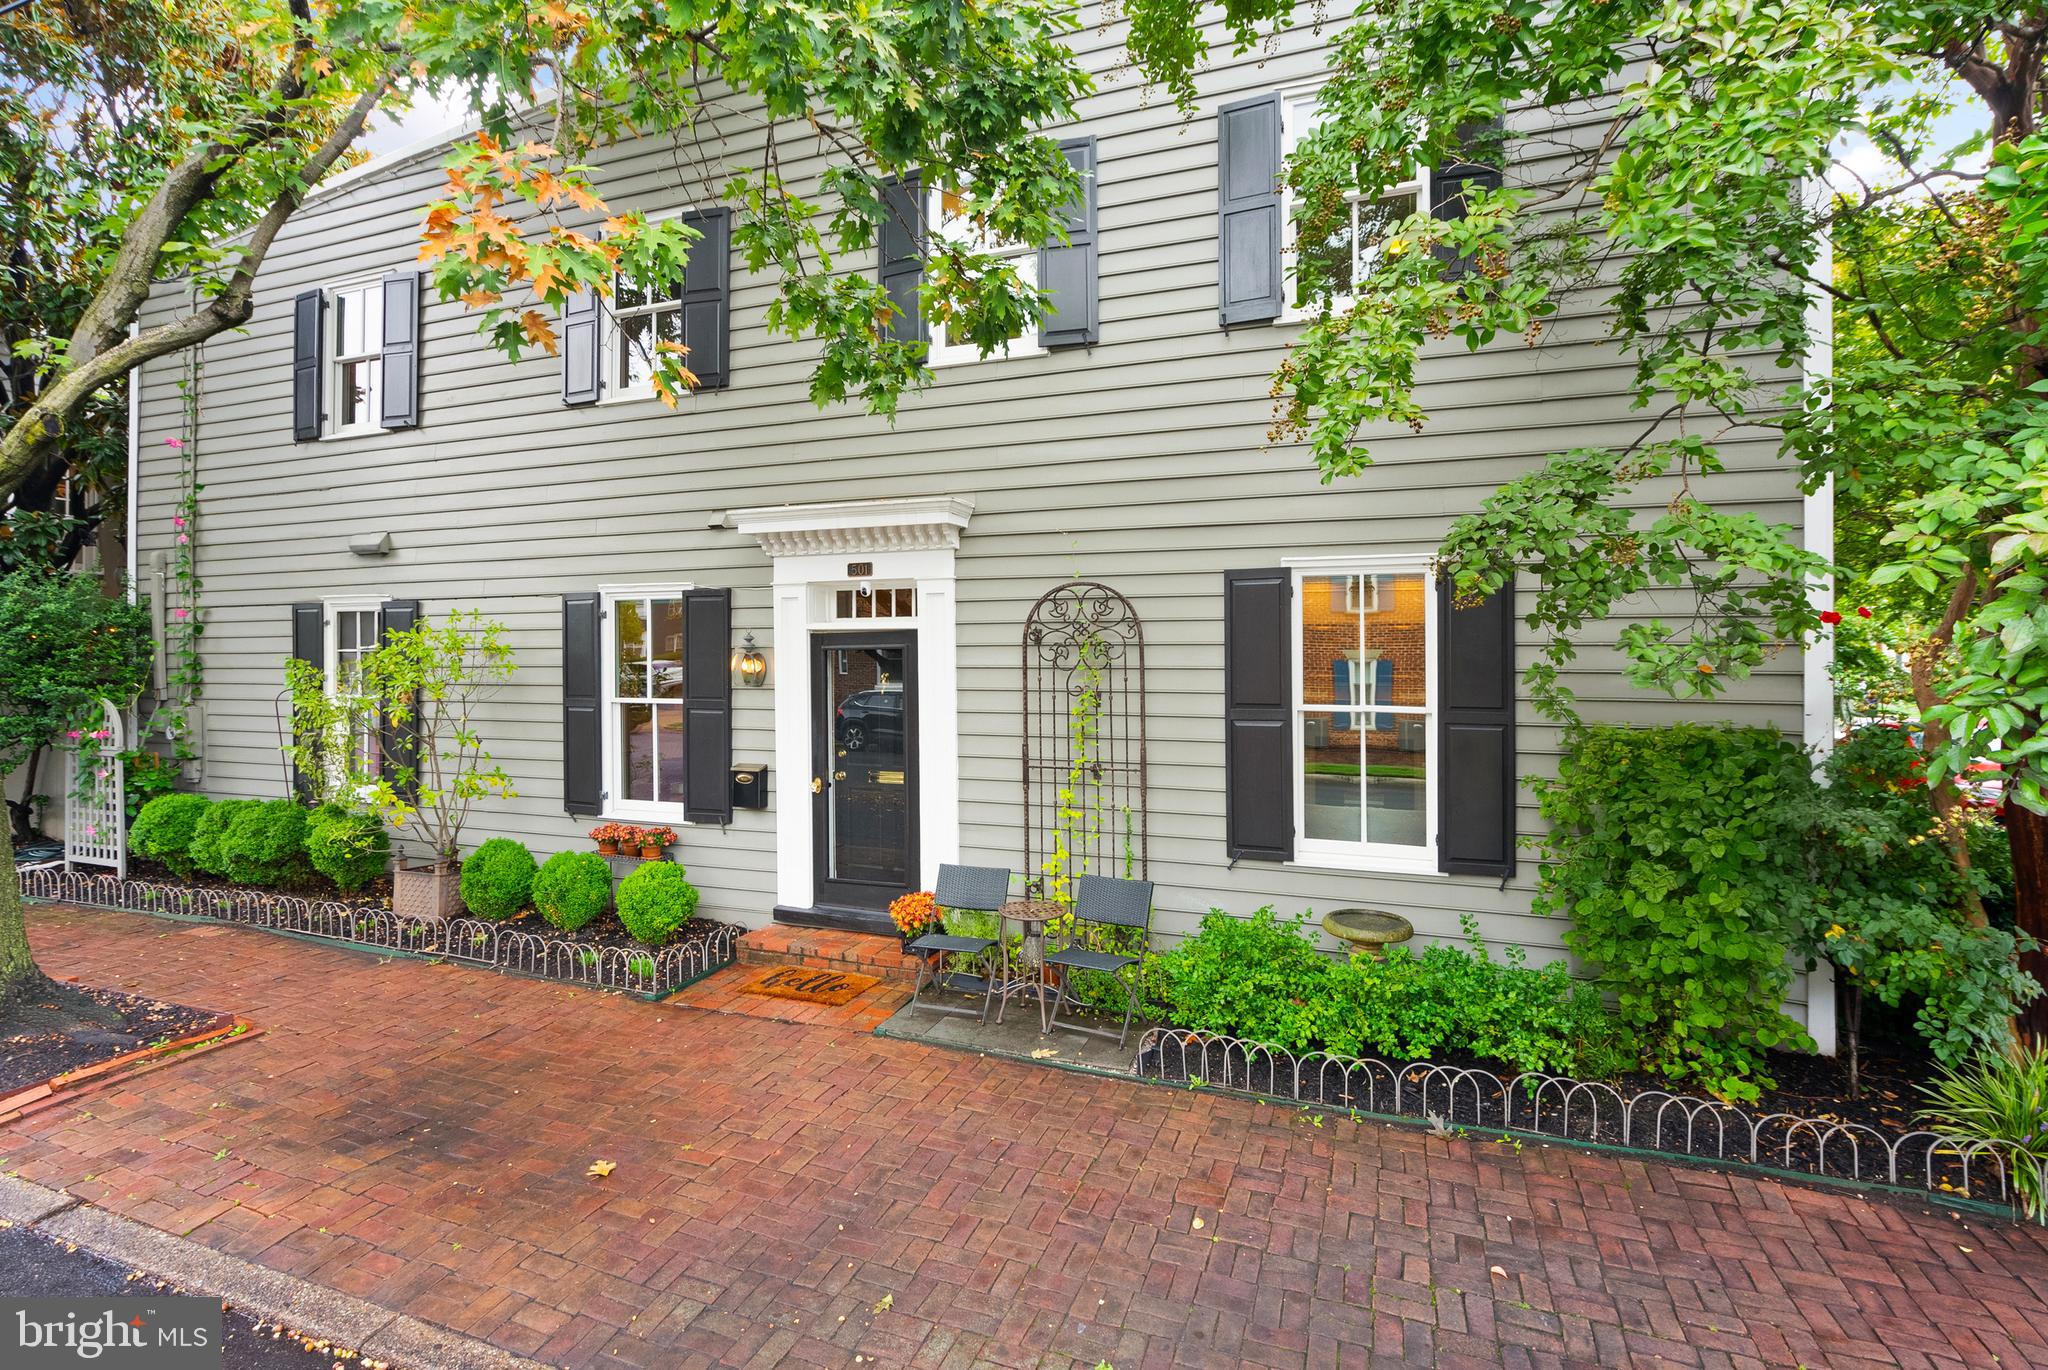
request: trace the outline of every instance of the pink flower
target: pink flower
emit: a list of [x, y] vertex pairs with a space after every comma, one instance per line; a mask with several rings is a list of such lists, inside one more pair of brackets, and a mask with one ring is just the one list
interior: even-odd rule
[[67, 731], [67, 738], [70, 740], [77, 740], [81, 738], [82, 732], [76, 729], [72, 729]]
[[189, 543], [189, 535], [180, 532], [177, 540], [180, 545], [184, 545]]
[[174, 616], [181, 621], [185, 619], [189, 616], [189, 612], [186, 608], [180, 607], [174, 610]]
[[185, 445], [181, 439], [176, 437], [169, 437], [164, 440], [164, 445], [174, 449], [182, 450]]
[[186, 521], [182, 515], [174, 515], [173, 524], [175, 528], [182, 529], [186, 527]]
[[88, 824], [85, 829], [85, 835], [89, 838], [97, 838], [97, 829], [95, 825]]
[[1833, 610], [1820, 611], [1818, 618], [1824, 624], [1833, 625], [1840, 624], [1843, 620], [1842, 614]]

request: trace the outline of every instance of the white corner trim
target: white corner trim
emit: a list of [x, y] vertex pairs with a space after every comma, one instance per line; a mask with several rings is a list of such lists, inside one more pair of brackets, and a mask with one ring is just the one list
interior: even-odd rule
[[724, 522], [744, 535], [754, 538], [770, 557], [880, 551], [955, 550], [975, 508], [972, 496], [924, 496], [904, 498], [756, 507], [731, 511]]

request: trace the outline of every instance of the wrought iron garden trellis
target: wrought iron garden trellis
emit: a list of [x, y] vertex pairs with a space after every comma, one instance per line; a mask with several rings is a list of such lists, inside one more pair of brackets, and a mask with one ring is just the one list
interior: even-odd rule
[[1047, 897], [1058, 897], [1072, 876], [1083, 873], [1133, 878], [1149, 878], [1145, 654], [1141, 622], [1127, 597], [1102, 582], [1074, 580], [1042, 594], [1027, 616], [1022, 637], [1023, 775], [1026, 871], [1043, 880]]

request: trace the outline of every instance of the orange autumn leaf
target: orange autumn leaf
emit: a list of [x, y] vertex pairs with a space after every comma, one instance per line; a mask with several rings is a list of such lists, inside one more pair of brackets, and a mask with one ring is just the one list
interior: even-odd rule
[[566, 288], [567, 280], [554, 262], [544, 262], [532, 273], [531, 288], [536, 296], [546, 298], [552, 290]]
[[325, 57], [315, 58], [312, 64], [314, 71], [321, 76], [327, 76], [332, 74], [334, 68], [331, 60]]
[[551, 355], [558, 355], [558, 346], [555, 332], [547, 320], [538, 311], [528, 310], [521, 313], [520, 320], [522, 330], [529, 341], [540, 344]]
[[459, 217], [458, 211], [453, 205], [439, 204], [430, 209], [425, 222], [425, 228], [430, 233], [445, 232], [453, 228]]
[[690, 350], [687, 345], [674, 340], [662, 339], [657, 342], [656, 348], [657, 352], [670, 353], [676, 355], [687, 355]]
[[585, 212], [599, 212], [607, 208], [604, 202], [587, 188], [574, 183], [568, 183], [568, 194], [579, 209]]
[[464, 304], [472, 308], [479, 308], [498, 302], [502, 297], [498, 292], [484, 288], [476, 288], [463, 293], [460, 298]]

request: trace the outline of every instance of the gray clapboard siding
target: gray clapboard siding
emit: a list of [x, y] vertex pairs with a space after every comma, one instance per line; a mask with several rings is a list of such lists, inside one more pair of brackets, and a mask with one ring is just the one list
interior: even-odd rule
[[[687, 399], [678, 414], [646, 401], [563, 409], [554, 358], [508, 362], [479, 343], [469, 311], [428, 296], [423, 313], [420, 429], [293, 446], [287, 430], [289, 305], [295, 291], [412, 263], [422, 211], [442, 185], [436, 152], [362, 176], [309, 202], [266, 263], [250, 328], [208, 344], [198, 459], [207, 490], [198, 536], [208, 618], [207, 790], [220, 795], [283, 793], [274, 718], [291, 601], [367, 592], [421, 600], [427, 615], [474, 607], [506, 623], [522, 669], [484, 719], [495, 755], [515, 774], [519, 798], [483, 809], [473, 833], [515, 835], [544, 853], [585, 843], [561, 807], [559, 595], [604, 583], [663, 578], [732, 587], [734, 633], [753, 631], [777, 659], [802, 647], [771, 640], [768, 561], [752, 543], [706, 522], [744, 505], [916, 494], [974, 494], [978, 507], [958, 558], [962, 859], [1019, 862], [1017, 638], [1029, 601], [1077, 569], [1121, 587], [1145, 619], [1151, 669], [1151, 852], [1165, 936], [1184, 935], [1211, 904], [1242, 914], [1269, 901], [1284, 910], [1366, 900], [1407, 913], [1426, 937], [1457, 937], [1460, 911], [1480, 914], [1490, 938], [1524, 942], [1538, 962], [1561, 954], [1561, 924], [1528, 914], [1532, 861], [1510, 881], [1339, 873], [1227, 860], [1223, 849], [1220, 573], [1306, 551], [1431, 551], [1452, 519], [1549, 451], [1633, 437], [1642, 420], [1627, 402], [1633, 364], [1608, 346], [1598, 295], [1568, 301], [1538, 355], [1511, 339], [1473, 354], [1453, 343], [1425, 348], [1420, 395], [1433, 417], [1423, 433], [1374, 435], [1380, 464], [1357, 480], [1321, 487], [1301, 446], [1266, 446], [1268, 376], [1297, 327], [1216, 329], [1216, 106], [1314, 79], [1324, 61], [1312, 31], [1295, 30], [1269, 52], [1222, 58], [1202, 75], [1202, 109], [1190, 120], [1108, 76], [1074, 129], [1098, 138], [1101, 342], [1087, 351], [947, 367], [892, 427], [845, 404], [819, 412], [805, 394], [816, 345], [764, 332], [773, 283], [733, 265], [730, 389]], [[1596, 716], [1637, 723], [1706, 716], [1798, 728], [1800, 659], [1788, 652], [1712, 707], [1681, 705], [1630, 688], [1611, 647], [1623, 619], [1589, 631], [1567, 679]], [[689, 828], [680, 847], [710, 914], [758, 924], [774, 898], [773, 812], [740, 811], [729, 828]], [[180, 424], [176, 368], [165, 363], [142, 378], [141, 552], [168, 547], [175, 457], [160, 445]], [[615, 207], [678, 209], [697, 193], [677, 183], [668, 149], [642, 142], [600, 156], [602, 188]], [[1763, 438], [1732, 445], [1716, 490], [1769, 518], [1797, 521], [1798, 491]], [[771, 691], [735, 691], [734, 756], [767, 761], [774, 745]], [[1520, 769], [1553, 773], [1559, 739], [1522, 704]], [[1543, 115], [1560, 140], [1590, 146], [1604, 119], [1594, 107]], [[738, 119], [710, 134], [727, 159], [759, 151], [760, 131]], [[398, 550], [378, 564], [347, 556], [348, 534], [390, 530]], [[1087, 25], [1072, 41], [1106, 73], [1121, 39]], [[798, 191], [813, 189], [822, 160], [785, 156]], [[772, 774], [772, 802], [799, 795], [803, 777]], [[1516, 796], [1521, 829], [1539, 818], [1526, 790]], [[1652, 485], [1639, 500], [1650, 511], [1669, 493]]]

